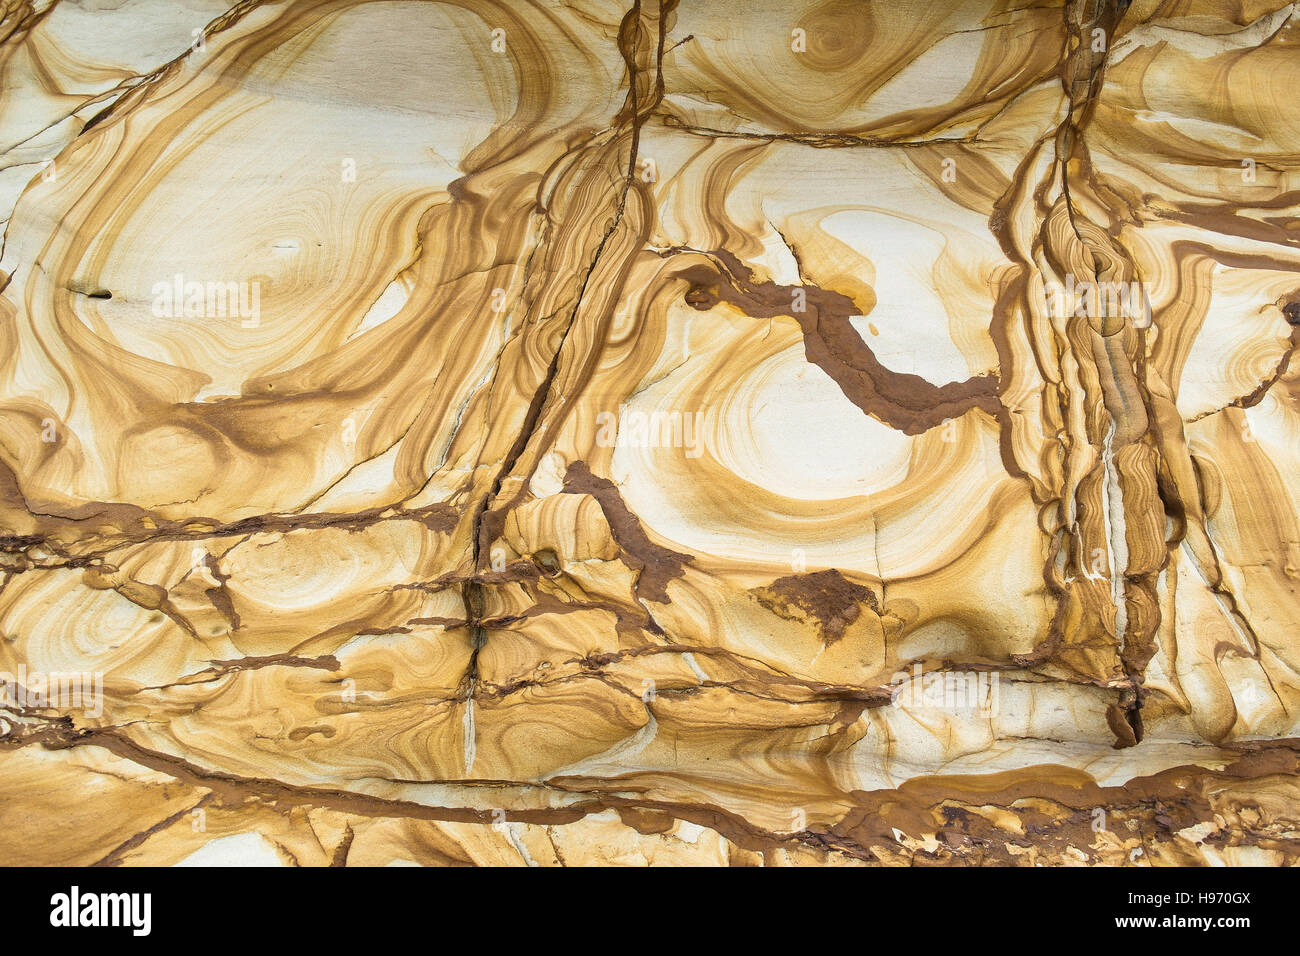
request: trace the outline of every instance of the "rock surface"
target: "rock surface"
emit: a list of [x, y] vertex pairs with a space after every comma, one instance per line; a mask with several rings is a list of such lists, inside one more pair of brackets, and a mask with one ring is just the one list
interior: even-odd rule
[[1300, 331], [1300, 9], [1276, 0], [901, 2], [350, 2], [0, 2], [0, 597], [0, 864], [1025, 864], [1286, 863], [1300, 847], [1300, 376], [1291, 362]]

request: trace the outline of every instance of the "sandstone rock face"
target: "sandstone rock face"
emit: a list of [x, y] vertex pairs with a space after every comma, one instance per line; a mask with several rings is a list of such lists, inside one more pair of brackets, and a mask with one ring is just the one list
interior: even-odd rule
[[1300, 379], [1292, 361], [1300, 315], [1300, 11], [1277, 0], [923, 0], [280, 2], [0, 2], [0, 463], [0, 862], [15, 864], [1026, 864], [1287, 863], [1300, 831]]

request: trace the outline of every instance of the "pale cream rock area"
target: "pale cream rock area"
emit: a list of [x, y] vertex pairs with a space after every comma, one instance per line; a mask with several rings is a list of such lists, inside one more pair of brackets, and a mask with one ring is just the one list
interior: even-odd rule
[[[207, 3], [202, 0], [0, 0], [0, 864], [144, 865], [1271, 865], [1293, 862], [1300, 825], [1300, 374], [1292, 358], [1300, 332], [1300, 12], [1276, 0], [737, 2], [718, 0]], [[1051, 291], [1091, 286], [1100, 294], [1060, 309]]]

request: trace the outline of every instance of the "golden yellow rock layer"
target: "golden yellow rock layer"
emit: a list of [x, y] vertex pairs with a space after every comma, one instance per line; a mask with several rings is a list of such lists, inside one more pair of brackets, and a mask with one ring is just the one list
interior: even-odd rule
[[109, 11], [47, 0], [0, 3], [0, 864], [602, 864], [1281, 864], [1295, 860], [1300, 759], [1300, 380], [1291, 360], [1300, 336], [1300, 14], [1278, 0], [851, 2], [315, 0], [221, 4], [127, 0]]

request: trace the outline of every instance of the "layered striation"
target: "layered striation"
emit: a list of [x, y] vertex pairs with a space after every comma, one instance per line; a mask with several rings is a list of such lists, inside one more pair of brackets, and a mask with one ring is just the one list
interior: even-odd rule
[[0, 863], [40, 864], [1286, 864], [1300, 835], [1300, 380], [1291, 360], [1300, 335], [1300, 9], [1276, 0], [719, 3], [712, 0], [182, 3], [0, 2]]

